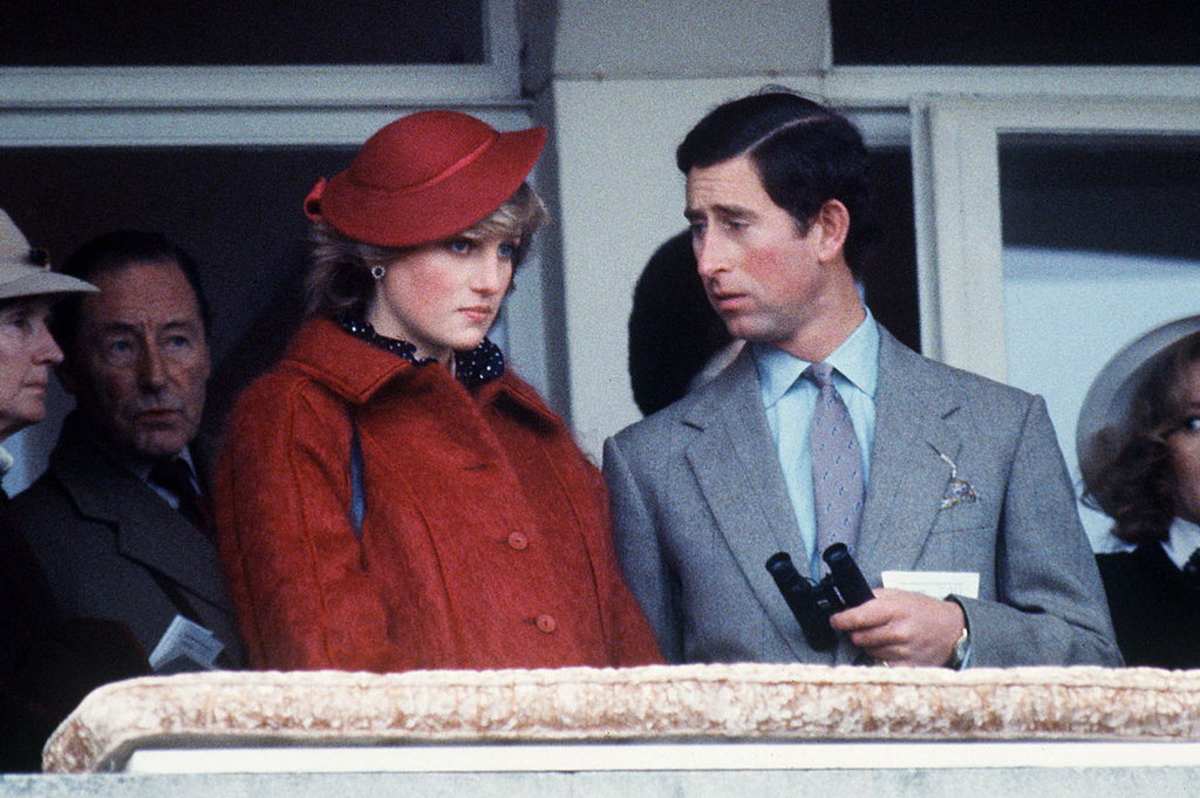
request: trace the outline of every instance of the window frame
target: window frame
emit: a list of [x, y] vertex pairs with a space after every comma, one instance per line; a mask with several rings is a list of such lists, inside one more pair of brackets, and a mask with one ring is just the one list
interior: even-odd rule
[[477, 65], [238, 66], [205, 67], [0, 67], [0, 106], [6, 113], [14, 111], [31, 113], [61, 109], [98, 112], [137, 108], [150, 109], [313, 109], [436, 104], [444, 106], [470, 102], [513, 100], [520, 96], [520, 38], [517, 27], [516, 0], [484, 0], [485, 63]]
[[[503, 130], [533, 126], [532, 103], [521, 96], [520, 37], [516, 0], [484, 0], [485, 63], [480, 65], [428, 65], [249, 67], [74, 67], [0, 68], [0, 151], [12, 147], [294, 146], [359, 145], [378, 128], [398, 117], [427, 107], [452, 108], [476, 115]], [[539, 244], [535, 246], [524, 265], [522, 286], [506, 303], [504, 319], [512, 357], [529, 381], [543, 391], [549, 388]]]
[[940, 360], [1004, 382], [1007, 376], [999, 160], [1000, 136], [1010, 134], [1135, 135], [1200, 134], [1200, 99], [1096, 98], [983, 98], [963, 96], [921, 99], [914, 104], [914, 128], [922, 129], [924, 160], [917, 176], [918, 252], [923, 349]]

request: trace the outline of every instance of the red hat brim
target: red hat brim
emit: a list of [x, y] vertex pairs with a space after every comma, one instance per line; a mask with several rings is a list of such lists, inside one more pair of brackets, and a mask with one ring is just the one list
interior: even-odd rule
[[[468, 229], [491, 214], [516, 192], [539, 158], [547, 139], [546, 128], [537, 127], [519, 131], [499, 132], [435, 177], [412, 186], [397, 187], [372, 185], [355, 175], [354, 165], [332, 178], [316, 198], [310, 194], [309, 207], [317, 200], [320, 218], [348, 237], [378, 246], [407, 247], [441, 240]], [[449, 125], [464, 117], [480, 127], [482, 122], [455, 112], [435, 111], [424, 114], [440, 114]], [[362, 151], [371, 146], [369, 140]]]

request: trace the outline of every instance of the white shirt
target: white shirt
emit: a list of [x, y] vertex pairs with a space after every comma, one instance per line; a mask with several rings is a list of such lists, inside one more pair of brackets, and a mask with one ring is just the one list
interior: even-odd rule
[[1167, 555], [1181, 571], [1189, 558], [1200, 546], [1200, 526], [1176, 516], [1172, 522], [1167, 539], [1161, 542], [1162, 547]]

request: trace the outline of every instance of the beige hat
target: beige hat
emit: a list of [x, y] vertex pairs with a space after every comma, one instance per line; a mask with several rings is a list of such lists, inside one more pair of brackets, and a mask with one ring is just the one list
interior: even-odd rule
[[1078, 419], [1076, 432], [1077, 454], [1081, 463], [1087, 462], [1087, 455], [1099, 434], [1108, 430], [1122, 436], [1126, 435], [1136, 393], [1151, 374], [1165, 366], [1168, 350], [1183, 339], [1200, 331], [1200, 315], [1175, 320], [1150, 330], [1123, 348], [1113, 356], [1096, 377], [1087, 393]]
[[43, 252], [31, 248], [26, 238], [4, 210], [0, 209], [0, 300], [26, 296], [79, 292], [95, 292], [99, 290], [91, 284], [79, 279], [50, 271], [48, 259]]

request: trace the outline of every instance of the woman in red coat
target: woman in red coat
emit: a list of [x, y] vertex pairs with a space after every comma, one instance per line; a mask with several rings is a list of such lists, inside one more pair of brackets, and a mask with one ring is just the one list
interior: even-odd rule
[[256, 668], [373, 670], [634, 665], [661, 661], [651, 632], [620, 576], [610, 538], [606, 496], [600, 476], [578, 449], [564, 424], [528, 385], [506, 369], [502, 353], [486, 337], [545, 209], [525, 180], [545, 144], [545, 129], [500, 133], [472, 116], [431, 110], [401, 118], [372, 135], [347, 170], [315, 186], [305, 205], [313, 226], [313, 265], [308, 282], [310, 318], [297, 334], [283, 360], [239, 397], [218, 468], [215, 495], [222, 555], [252, 662]]

